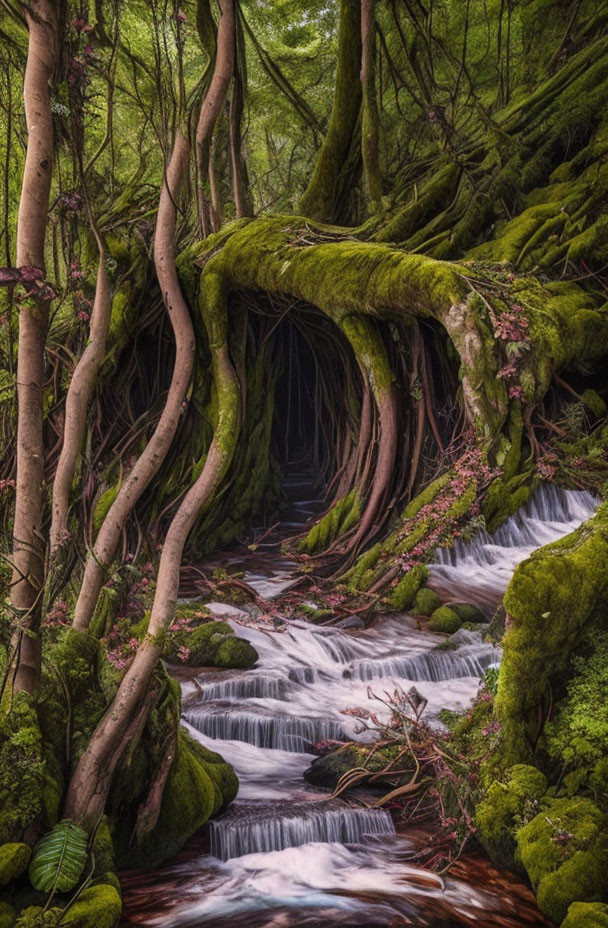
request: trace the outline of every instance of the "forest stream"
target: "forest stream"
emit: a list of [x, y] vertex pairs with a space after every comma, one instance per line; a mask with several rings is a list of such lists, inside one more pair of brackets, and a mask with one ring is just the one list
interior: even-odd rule
[[[125, 904], [123, 926], [193, 926], [309, 926], [340, 925], [499, 926], [549, 925], [537, 908], [532, 892], [513, 874], [499, 872], [481, 855], [466, 855], [443, 877], [407, 863], [426, 836], [417, 830], [396, 829], [388, 810], [369, 808], [370, 795], [328, 800], [328, 792], [308, 784], [302, 775], [314, 759], [313, 746], [328, 739], [371, 739], [359, 720], [343, 712], [397, 686], [415, 689], [428, 702], [424, 718], [435, 720], [441, 709], [464, 711], [471, 702], [487, 669], [500, 661], [500, 650], [483, 641], [483, 632], [456, 632], [457, 648], [437, 650], [438, 636], [422, 629], [416, 619], [408, 615], [380, 616], [370, 627], [326, 628], [295, 620], [268, 631], [248, 625], [247, 612], [218, 603], [211, 607], [254, 645], [261, 657], [253, 671], [206, 671], [182, 677], [183, 724], [192, 735], [232, 763], [241, 781], [237, 800], [198, 834], [174, 861], [155, 871], [132, 871], [121, 874]], [[457, 542], [452, 549], [440, 549], [431, 571], [431, 585], [452, 599], [468, 598], [491, 612], [505, 590], [515, 566], [535, 549], [572, 532], [595, 512], [596, 499], [585, 491], [566, 491], [550, 485], [540, 487], [527, 505], [490, 536], [483, 531], [470, 543]], [[284, 523], [254, 551], [241, 547], [210, 558], [203, 566], [239, 571], [264, 601], [278, 597], [296, 581], [295, 565], [278, 552], [281, 539], [306, 524], [319, 511], [306, 474], [287, 481], [291, 507]]]

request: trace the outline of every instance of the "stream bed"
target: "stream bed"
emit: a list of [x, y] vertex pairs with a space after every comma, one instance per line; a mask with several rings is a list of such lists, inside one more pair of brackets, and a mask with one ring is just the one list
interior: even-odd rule
[[[183, 723], [191, 734], [234, 765], [241, 787], [234, 803], [205, 827], [173, 861], [156, 871], [123, 872], [124, 926], [248, 928], [324, 928], [328, 925], [377, 926], [547, 926], [531, 893], [515, 876], [498, 872], [485, 859], [469, 854], [444, 878], [408, 863], [425, 835], [396, 831], [389, 812], [326, 797], [328, 793], [307, 784], [302, 775], [316, 757], [313, 746], [328, 739], [371, 740], [374, 735], [344, 711], [357, 706], [383, 710], [373, 695], [413, 686], [427, 702], [424, 718], [431, 721], [442, 709], [465, 710], [475, 695], [486, 669], [500, 660], [499, 650], [483, 642], [481, 633], [467, 632], [455, 650], [436, 650], [442, 637], [420, 629], [412, 615], [381, 616], [368, 628], [341, 629], [294, 621], [276, 631], [247, 626], [236, 608], [217, 604], [212, 608], [254, 645], [261, 657], [253, 670], [205, 672], [183, 682]], [[448, 599], [473, 601], [489, 609], [499, 600], [517, 563], [538, 547], [567, 534], [591, 516], [597, 504], [591, 494], [541, 486], [527, 506], [509, 520], [491, 537], [483, 532], [471, 542], [440, 553], [431, 569], [431, 584]], [[229, 551], [228, 570], [244, 572], [244, 578], [265, 600], [279, 595], [295, 581], [294, 565], [278, 553], [275, 537], [254, 552], [246, 548]], [[319, 511], [307, 497], [307, 480], [295, 477], [290, 482], [291, 514], [280, 530], [293, 532]], [[202, 567], [217, 566], [217, 557]]]

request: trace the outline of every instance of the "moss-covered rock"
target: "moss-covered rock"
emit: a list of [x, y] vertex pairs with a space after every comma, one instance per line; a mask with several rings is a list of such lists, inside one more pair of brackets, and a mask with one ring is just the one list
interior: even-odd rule
[[530, 759], [539, 733], [539, 711], [542, 717], [543, 701], [549, 699], [550, 686], [561, 683], [568, 674], [571, 656], [580, 643], [583, 632], [596, 617], [604, 614], [608, 589], [608, 507], [604, 504], [592, 519], [570, 535], [539, 550], [517, 567], [505, 595], [504, 604], [510, 618], [504, 640], [496, 709], [502, 728], [502, 746], [507, 766]]
[[534, 767], [523, 765], [516, 765], [507, 772], [504, 782], [494, 781], [487, 790], [484, 798], [476, 809], [475, 822], [478, 838], [493, 861], [500, 866], [511, 869], [516, 867], [516, 830], [538, 812], [539, 802], [547, 790], [547, 780], [543, 773]]
[[583, 392], [581, 397], [582, 401], [594, 418], [600, 418], [604, 416], [608, 410], [605, 402], [595, 390], [588, 389]]
[[429, 616], [439, 608], [442, 604], [442, 599], [436, 592], [425, 587], [419, 590], [415, 597], [412, 609], [413, 613], [418, 615]]
[[608, 905], [600, 903], [586, 903], [576, 902], [569, 907], [567, 915], [565, 919], [562, 923], [560, 928], [608, 928]]
[[227, 622], [210, 620], [188, 629], [182, 629], [171, 634], [162, 656], [169, 661], [180, 661], [191, 666], [216, 666], [224, 668], [233, 668], [246, 669], [254, 665], [258, 658], [257, 652], [250, 643], [238, 637]]
[[463, 624], [484, 624], [488, 622], [488, 618], [484, 612], [477, 606], [463, 602], [448, 602], [444, 605], [457, 615]]
[[423, 564], [419, 564], [413, 566], [402, 578], [392, 590], [390, 596], [390, 606], [394, 609], [407, 611], [411, 609], [414, 604], [417, 595], [420, 589], [429, 577], [428, 568]]
[[31, 849], [27, 844], [21, 843], [8, 843], [0, 846], [0, 886], [6, 886], [26, 871], [31, 855]]
[[119, 922], [122, 911], [121, 897], [114, 886], [106, 884], [98, 884], [84, 890], [73, 905], [61, 919], [61, 925], [67, 928], [116, 928]]
[[550, 918], [559, 924], [566, 916], [570, 905], [575, 902], [599, 902], [608, 900], [608, 837], [606, 817], [591, 800], [583, 798], [556, 799], [546, 802], [541, 812], [517, 832], [517, 853], [536, 891], [539, 907]]
[[128, 847], [128, 836], [125, 836], [125, 845], [119, 848], [119, 864], [133, 866], [155, 866], [175, 854], [192, 835], [217, 811], [235, 798], [238, 790], [238, 779], [232, 768], [225, 762], [221, 756], [210, 751], [180, 730], [175, 758], [171, 767], [165, 787], [157, 823], [153, 830], [143, 838], [139, 848]]
[[430, 627], [432, 631], [451, 634], [457, 631], [461, 627], [462, 622], [457, 613], [447, 606], [441, 606], [432, 612], [430, 623]]
[[13, 928], [16, 918], [16, 913], [13, 907], [7, 901], [0, 901], [0, 928]]

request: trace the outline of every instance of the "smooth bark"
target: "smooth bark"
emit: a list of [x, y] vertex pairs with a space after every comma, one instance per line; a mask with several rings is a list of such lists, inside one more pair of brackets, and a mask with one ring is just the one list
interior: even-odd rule
[[160, 197], [154, 243], [154, 258], [157, 277], [175, 337], [176, 353], [172, 378], [164, 408], [152, 437], [120, 489], [102, 524], [87, 562], [74, 616], [74, 628], [86, 631], [93, 615], [99, 593], [115, 556], [122, 532], [135, 505], [158, 471], [170, 447], [178, 426], [183, 403], [192, 378], [195, 352], [195, 339], [191, 317], [180, 287], [175, 266], [175, 251], [174, 240], [177, 210], [176, 202], [188, 167], [189, 145], [180, 130], [177, 136]]
[[[41, 597], [44, 580], [45, 545], [42, 530], [44, 503], [44, 460], [43, 415], [44, 357], [49, 307], [48, 296], [37, 297], [32, 287], [28, 300], [20, 307], [17, 376], [17, 399], [18, 413], [16, 459], [17, 478], [13, 538], [13, 575], [11, 587], [11, 603], [19, 622], [19, 644], [13, 686], [15, 691], [33, 692], [39, 679], [41, 650], [39, 634]], [[50, 84], [57, 57], [57, 23], [54, 5], [44, 0], [34, 0], [25, 12], [29, 33], [28, 53], [23, 92], [28, 139], [18, 217], [16, 259], [17, 267], [35, 268], [46, 276], [44, 250], [46, 225], [53, 164], [53, 123], [50, 101]]]

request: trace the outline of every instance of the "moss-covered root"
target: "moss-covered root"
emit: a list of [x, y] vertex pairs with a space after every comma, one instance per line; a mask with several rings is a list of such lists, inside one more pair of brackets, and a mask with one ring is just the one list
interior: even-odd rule
[[505, 595], [504, 602], [509, 617], [496, 701], [496, 711], [501, 725], [504, 763], [508, 765], [530, 758], [542, 729], [545, 702], [549, 703], [552, 684], [561, 679], [567, 671], [570, 657], [580, 640], [581, 630], [602, 612], [608, 593], [608, 506], [604, 505], [590, 521], [564, 539], [540, 549], [517, 568]]
[[298, 546], [299, 553], [313, 555], [325, 550], [337, 539], [346, 533], [358, 523], [361, 515], [359, 493], [353, 489], [349, 494], [336, 503], [332, 507], [311, 529]]

